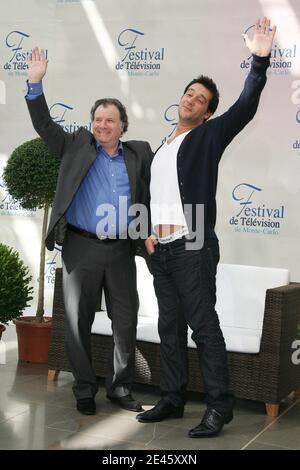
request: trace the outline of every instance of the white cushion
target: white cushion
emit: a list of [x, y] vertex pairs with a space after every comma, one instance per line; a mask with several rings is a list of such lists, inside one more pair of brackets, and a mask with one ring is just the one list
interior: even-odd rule
[[99, 334], [101, 334], [111, 336], [112, 334], [111, 321], [108, 317], [106, 311], [98, 311], [100, 312], [96, 312], [94, 321], [92, 327], [92, 333]]
[[221, 324], [225, 326], [247, 328], [254, 329], [262, 327], [265, 303], [265, 295], [267, 289], [289, 284], [289, 271], [285, 269], [256, 267], [252, 266], [225, 264], [220, 263], [218, 266], [216, 283], [217, 287], [217, 298], [216, 309], [218, 313]]
[[[260, 349], [264, 314], [266, 290], [288, 284], [290, 280], [288, 269], [265, 268], [250, 266], [219, 263], [217, 274], [217, 300], [216, 307], [225, 341], [227, 351], [251, 353], [258, 353]], [[153, 285], [153, 279], [143, 259], [137, 257], [137, 279], [140, 302], [137, 331], [137, 340], [156, 343], [160, 343], [157, 327], [158, 317], [158, 307]], [[97, 312], [92, 328], [92, 332], [107, 335], [112, 335], [111, 323], [107, 316], [106, 312]], [[191, 330], [188, 328], [188, 346], [193, 348], [197, 347], [191, 337]]]
[[157, 323], [157, 318], [155, 322], [155, 320], [151, 318], [143, 317], [139, 317], [138, 319], [137, 336], [137, 340], [155, 343], [160, 343], [160, 339], [159, 337]]
[[226, 351], [237, 352], [250, 353], [254, 354], [259, 353], [260, 349], [261, 339], [262, 333], [258, 330], [252, 330], [240, 328], [232, 328], [224, 326], [221, 326], [226, 346]]
[[153, 284], [153, 277], [149, 271], [147, 265], [145, 261], [141, 256], [136, 257], [137, 275], [137, 286], [139, 294], [139, 300], [140, 304], [138, 314], [140, 316], [150, 317], [157, 320], [158, 316], [158, 307], [157, 300], [154, 289]]
[[[259, 352], [260, 342], [260, 335], [254, 332], [251, 334], [248, 330], [244, 330], [236, 328], [232, 329], [225, 327], [222, 328], [228, 352], [232, 351], [250, 353], [255, 353]], [[148, 317], [139, 317], [137, 332], [137, 340], [159, 344], [161, 342], [158, 334], [157, 323]], [[112, 335], [111, 323], [105, 312], [96, 312], [95, 320], [92, 327], [92, 334], [100, 334], [110, 336]], [[196, 346], [194, 342], [191, 338], [191, 330], [188, 328], [188, 347], [195, 348]]]
[[[218, 264], [217, 279], [217, 299], [216, 308], [219, 318], [221, 327], [224, 333], [227, 349], [231, 351], [241, 351], [241, 346], [244, 342], [240, 340], [240, 335], [259, 337], [259, 345], [261, 337], [264, 315], [266, 290], [270, 288], [278, 287], [289, 283], [289, 271], [285, 269], [271, 268], [266, 268], [251, 266], [227, 264]], [[258, 352], [259, 348], [255, 351], [244, 351], [247, 352]], [[225, 330], [226, 326], [230, 330]], [[236, 333], [233, 329], [237, 329]]]
[[[157, 326], [157, 320], [149, 317], [138, 316], [137, 335], [137, 339], [147, 341], [158, 343], [160, 342]], [[112, 335], [111, 321], [108, 317], [106, 311], [100, 311], [96, 312], [94, 321], [92, 327], [92, 333], [95, 334]]]

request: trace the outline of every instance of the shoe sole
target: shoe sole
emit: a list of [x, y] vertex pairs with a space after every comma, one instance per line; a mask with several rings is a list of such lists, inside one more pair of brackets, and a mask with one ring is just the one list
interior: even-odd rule
[[142, 407], [138, 409], [134, 409], [134, 408], [127, 407], [121, 404], [116, 397], [111, 397], [107, 395], [106, 398], [112, 402], [114, 404], [125, 410], [133, 412], [140, 413], [144, 411], [144, 409]]
[[170, 416], [167, 416], [160, 419], [149, 419], [137, 418], [138, 421], [142, 423], [149, 423], [156, 422], [160, 422], [164, 420], [175, 419], [182, 418], [184, 414], [184, 411], [176, 413], [175, 413]]
[[78, 409], [77, 410], [78, 412], [85, 415], [92, 415], [96, 414], [96, 410], [86, 411], [82, 411]]
[[121, 408], [125, 410], [137, 413], [140, 413], [144, 411], [143, 408], [139, 409], [135, 409], [123, 406], [117, 403], [114, 404], [118, 405]]

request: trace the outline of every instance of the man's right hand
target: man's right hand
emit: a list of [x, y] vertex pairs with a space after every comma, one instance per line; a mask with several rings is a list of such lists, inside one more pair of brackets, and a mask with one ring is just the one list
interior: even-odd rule
[[28, 69], [28, 81], [31, 83], [37, 83], [41, 82], [42, 79], [46, 73], [48, 61], [45, 58], [45, 56], [44, 49], [40, 49], [36, 46], [32, 51], [32, 58], [30, 62], [28, 64], [29, 68]]

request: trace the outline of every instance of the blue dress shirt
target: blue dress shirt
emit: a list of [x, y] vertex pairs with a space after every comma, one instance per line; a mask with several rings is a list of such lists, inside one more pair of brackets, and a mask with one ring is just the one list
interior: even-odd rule
[[107, 153], [99, 144], [96, 144], [98, 152], [97, 157], [83, 180], [72, 201], [66, 213], [67, 222], [80, 228], [99, 235], [104, 235], [113, 237], [127, 232], [127, 228], [129, 223], [128, 212], [128, 208], [131, 204], [131, 198], [128, 174], [123, 155], [123, 148], [120, 142], [118, 149], [118, 153], [111, 157]]

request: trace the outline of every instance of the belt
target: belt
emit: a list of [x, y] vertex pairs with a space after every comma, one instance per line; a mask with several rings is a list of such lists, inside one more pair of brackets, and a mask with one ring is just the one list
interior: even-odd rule
[[102, 236], [98, 236], [95, 234], [79, 228], [70, 224], [67, 224], [67, 229], [82, 236], [86, 238], [94, 239], [95, 240], [104, 242], [111, 241], [119, 240], [119, 237], [117, 236], [114, 238], [109, 238], [111, 237], [100, 235]]
[[184, 236], [173, 241], [166, 243], [162, 243], [158, 242], [157, 246], [156, 244], [156, 249], [159, 251], [167, 251], [171, 250], [172, 252], [172, 248], [173, 248], [184, 245], [185, 244], [187, 240]]

